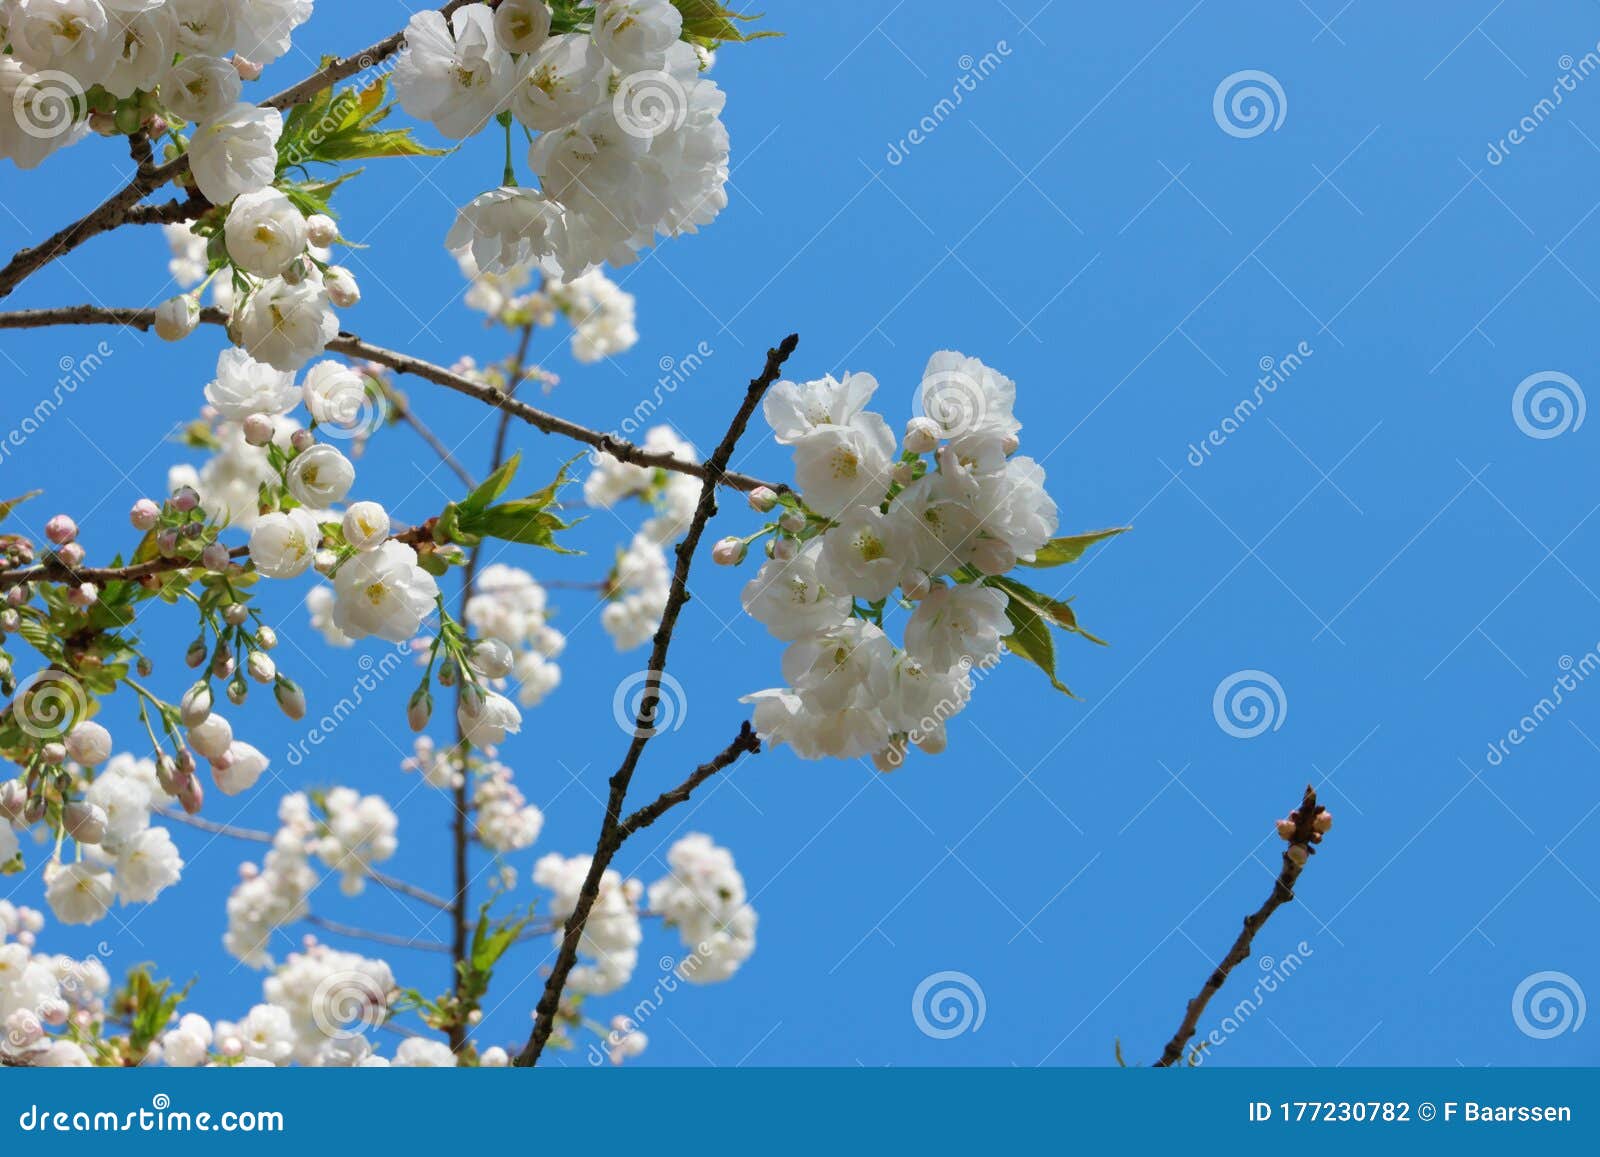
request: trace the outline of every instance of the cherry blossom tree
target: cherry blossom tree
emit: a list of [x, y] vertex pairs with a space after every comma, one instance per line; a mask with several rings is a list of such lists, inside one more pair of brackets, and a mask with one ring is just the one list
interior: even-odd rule
[[[152, 309], [73, 304], [0, 313], [0, 329], [119, 324], [178, 341], [221, 330], [227, 339], [167, 491], [135, 502], [124, 543], [84, 543], [71, 511], [51, 514], [39, 535], [0, 535], [0, 753], [13, 767], [0, 786], [0, 871], [40, 873], [49, 914], [0, 901], [0, 1060], [12, 1065], [534, 1065], [548, 1046], [596, 1047], [617, 1064], [646, 1048], [646, 1033], [622, 1011], [647, 930], [682, 941], [673, 983], [726, 983], [756, 949], [757, 920], [731, 850], [701, 833], [674, 842], [665, 876], [645, 884], [612, 867], [623, 844], [745, 758], [780, 743], [802, 758], [870, 759], [884, 772], [947, 747], [947, 726], [1005, 654], [1039, 668], [1041, 696], [1068, 690], [1057, 675], [1056, 634], [1090, 636], [1069, 605], [1034, 588], [1027, 571], [1069, 564], [1125, 527], [1063, 536], [1041, 465], [1023, 454], [1016, 383], [974, 356], [933, 352], [914, 398], [918, 415], [898, 433], [875, 408], [880, 385], [867, 373], [787, 379], [798, 337], [772, 347], [705, 457], [664, 425], [624, 436], [587, 428], [527, 401], [532, 334], [565, 328], [580, 363], [623, 352], [636, 342], [635, 303], [605, 272], [713, 224], [726, 203], [730, 145], [713, 68], [717, 51], [777, 51], [768, 30], [710, 0], [454, 0], [268, 96], [254, 91], [313, 12], [312, 0], [0, 0], [0, 157], [31, 170], [61, 148], [127, 148], [135, 170], [121, 191], [0, 267], [0, 298], [47, 264], [125, 225], [161, 224], [181, 294]], [[443, 795], [453, 826], [452, 888], [441, 895], [386, 873], [402, 834], [389, 803], [346, 786], [282, 796], [275, 831], [241, 830], [207, 816], [207, 796], [258, 792], [269, 759], [248, 740], [265, 692], [291, 720], [312, 708], [256, 604], [261, 582], [303, 585], [312, 635], [334, 649], [382, 639], [384, 671], [422, 669], [405, 714], [417, 740], [404, 768]], [[500, 857], [535, 846], [544, 818], [515, 781], [513, 736], [560, 684], [565, 645], [531, 558], [562, 552], [575, 490], [587, 506], [637, 512], [637, 528], [593, 587], [618, 649], [648, 648], [647, 667], [627, 698], [632, 722], [589, 850], [543, 853], [525, 886], [510, 871], [475, 897], [466, 861], [474, 845]], [[471, 286], [467, 296], [512, 350], [491, 364], [435, 365], [355, 336], [362, 290], [339, 254], [338, 191], [360, 162], [427, 154], [481, 133], [504, 135], [505, 174], [438, 230]], [[114, 982], [101, 962], [45, 954], [49, 921], [84, 926], [178, 890], [185, 865], [169, 831], [177, 823], [257, 844], [217, 922], [228, 953], [263, 974], [261, 1002], [210, 1020], [155, 966]], [[727, 743], [653, 800], [630, 798], [634, 769], [672, 711], [670, 660], [696, 562], [751, 569], [742, 607], [773, 636], [774, 686], [745, 694], [751, 717]], [[305, 939], [303, 950], [274, 957], [273, 936], [298, 925], [377, 947], [414, 940], [329, 921], [315, 910], [317, 887], [335, 875], [344, 894], [379, 887], [450, 913], [452, 984], [443, 994], [410, 985], [383, 959]], [[401, 513], [366, 491], [349, 449], [410, 425], [456, 474], [460, 496], [440, 510]], [[531, 937], [553, 948], [527, 1042], [517, 1053], [473, 1038], [502, 956]], [[498, 411], [481, 480], [428, 428], [396, 381], [404, 376], [455, 392]], [[793, 452], [793, 480], [763, 480], [729, 468], [753, 423]], [[525, 426], [570, 443], [571, 456], [536, 469], [510, 450], [510, 432]], [[720, 501], [742, 495], [751, 529], [702, 546]], [[1314, 809], [1286, 824], [1297, 868], [1325, 828]], [[109, 699], [140, 726], [115, 737], [99, 719]], [[518, 564], [483, 564], [489, 540], [518, 545]], [[196, 636], [179, 657], [164, 641], [194, 619]]]

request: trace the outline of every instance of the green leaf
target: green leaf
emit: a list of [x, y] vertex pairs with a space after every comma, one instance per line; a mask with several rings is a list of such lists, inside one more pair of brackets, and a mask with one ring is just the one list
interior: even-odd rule
[[757, 39], [782, 36], [782, 33], [768, 30], [748, 31], [740, 27], [740, 23], [750, 23], [761, 18], [761, 14], [747, 15], [729, 10], [717, 0], [672, 0], [683, 16], [682, 29], [684, 38], [711, 48], [725, 42], [746, 42]]
[[1078, 697], [1056, 677], [1053, 640], [1047, 624], [1033, 608], [1019, 599], [1010, 598], [1007, 605], [1007, 615], [1014, 631], [1003, 640], [1011, 652], [1033, 663], [1045, 673], [1053, 687], [1073, 698]]
[[1047, 568], [1075, 562], [1092, 546], [1129, 530], [1132, 526], [1125, 526], [1084, 533], [1079, 535], [1054, 538], [1038, 550], [1033, 561], [1023, 561], [1021, 565], [1037, 568]]
[[516, 452], [465, 498], [461, 505], [470, 511], [481, 512], [502, 495], [509, 486], [520, 466], [520, 452]]
[[994, 577], [986, 580], [986, 584], [1004, 591], [1013, 599], [1022, 601], [1041, 616], [1061, 628], [1081, 635], [1092, 642], [1105, 646], [1106, 642], [1081, 628], [1069, 603], [1037, 591], [1015, 580], [1003, 577]]
[[459, 503], [449, 504], [435, 526], [435, 537], [473, 547], [487, 537], [538, 546], [561, 553], [580, 553], [557, 545], [554, 539], [555, 532], [569, 529], [574, 523], [565, 521], [553, 512], [561, 508], [557, 498], [561, 489], [571, 480], [569, 471], [577, 456], [563, 463], [553, 481], [527, 497], [491, 505], [509, 486], [520, 464], [520, 455], [515, 455]]
[[0, 502], [0, 522], [4, 521], [18, 506], [42, 494], [43, 490], [35, 489], [9, 500]]
[[389, 117], [393, 105], [384, 103], [387, 93], [387, 78], [380, 76], [364, 87], [350, 86], [339, 90], [325, 89], [291, 111], [278, 144], [278, 173], [316, 163], [335, 163], [387, 157], [443, 155], [450, 150], [429, 148], [414, 139], [410, 128], [381, 130], [376, 127]]

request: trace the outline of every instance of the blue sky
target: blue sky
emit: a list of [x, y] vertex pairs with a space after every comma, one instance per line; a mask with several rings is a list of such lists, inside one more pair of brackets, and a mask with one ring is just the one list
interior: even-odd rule
[[[653, 388], [661, 360], [713, 350], [660, 416], [706, 448], [769, 345], [797, 330], [792, 376], [871, 370], [897, 426], [930, 352], [959, 348], [1017, 379], [1024, 451], [1043, 461], [1067, 530], [1135, 526], [1080, 566], [1041, 574], [1112, 647], [1062, 644], [1063, 675], [1084, 700], [1065, 700], [1020, 662], [984, 682], [943, 753], [884, 778], [859, 763], [803, 763], [780, 751], [746, 761], [625, 851], [618, 866], [651, 880], [672, 834], [703, 829], [734, 850], [761, 915], [759, 951], [730, 984], [673, 994], [648, 1025], [651, 1065], [1111, 1065], [1117, 1039], [1133, 1061], [1151, 1061], [1277, 868], [1271, 825], [1316, 781], [1338, 825], [1201, 1027], [1204, 1032], [1291, 952], [1301, 967], [1211, 1054], [1221, 1065], [1568, 1065], [1600, 1061], [1596, 1029], [1527, 1036], [1511, 1008], [1519, 983], [1544, 971], [1600, 995], [1600, 683], [1579, 685], [1498, 762], [1487, 751], [1600, 646], [1595, 421], [1532, 438], [1512, 415], [1519, 383], [1554, 372], [1590, 388], [1600, 272], [1600, 76], [1574, 80], [1558, 107], [1534, 110], [1600, 41], [1600, 7], [1575, 0], [1541, 5], [1535, 21], [1502, 7], [1165, 3], [1114, 6], [926, 3], [768, 5], [785, 39], [726, 49], [717, 66], [735, 151], [731, 207], [701, 235], [668, 243], [620, 278], [638, 298], [640, 345], [606, 365], [578, 368], [550, 335], [535, 353], [564, 378], [548, 405], [592, 426], [612, 428]], [[221, 335], [170, 347], [133, 332], [81, 330], [4, 336], [12, 422], [102, 338], [114, 354], [43, 430], [0, 462], [0, 491], [48, 485], [47, 505], [80, 513], [91, 558], [126, 547], [131, 500], [159, 489], [176, 452], [157, 439], [199, 405]], [[498, 144], [487, 136], [446, 159], [376, 163], [338, 199], [367, 298], [342, 321], [372, 341], [442, 362], [509, 352], [458, 299], [463, 286], [441, 242], [456, 205], [498, 180]], [[611, 718], [611, 692], [644, 658], [615, 654], [582, 592], [559, 592], [566, 682], [505, 752], [548, 827], [516, 865], [592, 847], [600, 791], [626, 746]], [[691, 706], [683, 728], [651, 745], [635, 783], [641, 799], [676, 781], [735, 733], [742, 692], [776, 684], [780, 646], [738, 610], [739, 575], [701, 563], [672, 659]], [[236, 862], [256, 849], [179, 831], [191, 871], [159, 905], [80, 934], [51, 928], [53, 951], [109, 950], [113, 970], [147, 959], [195, 986], [200, 1011], [237, 1016], [259, 997], [259, 977], [222, 953], [223, 904]], [[447, 805], [398, 771], [407, 680], [397, 680], [300, 770], [280, 757], [302, 731], [260, 703], [238, 722], [292, 788], [310, 780], [383, 792], [401, 815], [396, 875], [448, 889]], [[36, 275], [6, 305], [149, 304], [168, 294], [160, 234], [125, 230]], [[6, 169], [0, 249], [34, 240], [108, 193], [128, 165], [114, 145], [91, 140], [29, 175]], [[422, 444], [398, 428], [359, 464], [361, 489], [420, 521], [459, 493]], [[982, 1027], [942, 1040], [919, 1031], [911, 1001], [927, 976], [961, 971], [984, 993]], [[418, 4], [323, 5], [295, 44], [311, 56], [370, 44]], [[522, 947], [497, 977], [482, 1043], [521, 1041], [538, 991], [543, 944]], [[484, 408], [414, 380], [404, 383], [418, 411], [480, 471], [491, 427]], [[1268, 672], [1281, 688], [1274, 729], [1238, 739], [1212, 713], [1216, 689], [1238, 671]], [[1247, 69], [1271, 74], [1282, 94], [1275, 129], [1225, 131], [1212, 108], [1223, 79]], [[563, 560], [512, 547], [497, 555], [547, 578], [594, 579], [628, 529], [599, 511], [574, 536], [589, 556]], [[446, 922], [374, 889], [352, 902], [328, 888], [315, 906], [328, 917], [432, 939]], [[360, 655], [306, 645], [282, 658], [315, 701], [348, 693]], [[1196, 467], [1189, 455], [1292, 352], [1300, 364]], [[143, 627], [176, 695], [189, 622], [153, 612]], [[209, 805], [211, 817], [270, 827], [278, 793], [268, 781], [249, 797]], [[444, 987], [441, 957], [397, 950], [389, 957], [409, 984]], [[518, 429], [529, 471], [546, 476], [572, 448]], [[782, 449], [752, 435], [738, 467], [782, 478]], [[641, 951], [636, 1000], [677, 941], [653, 929]], [[282, 621], [304, 631], [299, 589], [266, 594]], [[994, 56], [954, 109], [936, 107], [989, 53]], [[754, 516], [727, 502], [717, 530], [747, 532]], [[1525, 116], [1536, 126], [1489, 158]]]

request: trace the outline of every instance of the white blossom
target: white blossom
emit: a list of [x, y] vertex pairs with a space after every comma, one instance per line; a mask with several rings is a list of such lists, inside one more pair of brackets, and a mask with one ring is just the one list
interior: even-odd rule
[[235, 264], [249, 273], [264, 278], [280, 275], [305, 252], [307, 241], [305, 218], [284, 193], [271, 187], [240, 195], [233, 203], [226, 218], [225, 235], [229, 255]]
[[241, 96], [242, 82], [237, 71], [229, 61], [210, 55], [187, 55], [174, 66], [161, 84], [162, 97], [172, 112], [192, 123], [201, 123], [213, 120], [234, 106]]
[[394, 92], [402, 107], [415, 118], [431, 121], [441, 134], [458, 139], [471, 136], [485, 126], [504, 106], [515, 78], [514, 62], [497, 41], [492, 10], [484, 3], [472, 3], [455, 10], [448, 24], [438, 11], [418, 12], [410, 18], [405, 33], [405, 44], [393, 71]]
[[269, 578], [284, 579], [298, 577], [311, 567], [319, 544], [321, 533], [315, 517], [302, 506], [285, 512], [270, 512], [257, 519], [250, 536], [250, 557], [258, 572]]
[[253, 414], [276, 415], [286, 413], [298, 403], [300, 396], [294, 382], [294, 375], [257, 361], [242, 349], [230, 345], [219, 355], [215, 377], [205, 388], [205, 400], [226, 419], [239, 422]]
[[274, 179], [277, 160], [276, 148], [283, 129], [282, 114], [277, 110], [240, 102], [231, 106], [198, 127], [191, 138], [189, 151], [190, 167], [199, 190], [212, 204], [226, 205], [239, 195], [268, 187]]
[[335, 577], [334, 625], [353, 640], [373, 635], [397, 643], [414, 635], [433, 607], [439, 592], [434, 577], [418, 567], [416, 551], [408, 545], [391, 540], [375, 551], [359, 554], [344, 563]]
[[315, 509], [325, 509], [343, 501], [354, 482], [355, 474], [352, 464], [340, 451], [326, 443], [319, 443], [311, 446], [293, 459], [285, 472], [285, 483], [292, 496], [305, 506]]

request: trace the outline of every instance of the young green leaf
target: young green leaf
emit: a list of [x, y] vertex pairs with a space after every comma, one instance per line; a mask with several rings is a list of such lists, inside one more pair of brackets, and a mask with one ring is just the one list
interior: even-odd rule
[[1013, 627], [1012, 634], [1004, 639], [1007, 648], [1013, 653], [1030, 661], [1045, 673], [1053, 687], [1073, 698], [1078, 697], [1056, 677], [1053, 640], [1047, 624], [1033, 608], [1015, 597], [1008, 600], [1007, 615]]
[[1047, 568], [1075, 562], [1092, 546], [1129, 530], [1132, 526], [1125, 526], [1052, 539], [1037, 551], [1033, 561], [1022, 561], [1021, 565], [1037, 568]]

